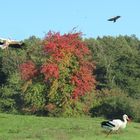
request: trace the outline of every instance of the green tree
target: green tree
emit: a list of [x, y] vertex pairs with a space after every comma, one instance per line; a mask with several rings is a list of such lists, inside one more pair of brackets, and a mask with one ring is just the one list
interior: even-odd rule
[[0, 109], [3, 111], [13, 111], [13, 112], [17, 111], [21, 111], [22, 108], [24, 104], [23, 99], [23, 91], [24, 85], [22, 81], [21, 83], [21, 77], [19, 69], [20, 64], [26, 61], [29, 55], [29, 54], [36, 55], [33, 50], [33, 45], [34, 47], [38, 46], [39, 43], [40, 45], [41, 40], [37, 38], [33, 37], [29, 37], [31, 38], [25, 40], [25, 45], [22, 49], [18, 49], [10, 48], [4, 50], [0, 50], [0, 62], [1, 60], [0, 67], [1, 88], [0, 95]]
[[119, 36], [117, 37], [105, 36], [101, 38], [99, 37], [96, 39], [92, 39], [92, 38], [84, 40], [92, 51], [94, 60], [95, 60], [97, 64], [96, 73], [96, 77], [98, 82], [97, 87], [97, 89], [101, 89], [106, 88], [111, 89], [115, 88], [119, 88], [125, 91], [130, 96], [135, 98], [139, 98], [140, 94], [140, 67], [139, 62], [140, 52], [139, 45], [140, 47], [140, 42], [134, 35], [132, 36]]

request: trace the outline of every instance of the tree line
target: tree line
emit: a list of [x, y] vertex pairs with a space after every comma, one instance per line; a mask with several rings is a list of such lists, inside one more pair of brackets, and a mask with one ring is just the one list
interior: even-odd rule
[[81, 33], [70, 33], [62, 35], [58, 33], [49, 32], [43, 39], [38, 38], [34, 36], [24, 40], [25, 46], [21, 49], [16, 49], [10, 48], [6, 50], [0, 50], [0, 104], [0, 108], [1, 112], [44, 115], [49, 116], [62, 116], [66, 117], [71, 116], [80, 116], [84, 115], [99, 116], [112, 117], [117, 114], [121, 116], [125, 112], [137, 121], [140, 121], [140, 113], [139, 109], [140, 93], [140, 40], [135, 35], [129, 36], [119, 36], [115, 37], [111, 36], [106, 36], [94, 38], [82, 38]]

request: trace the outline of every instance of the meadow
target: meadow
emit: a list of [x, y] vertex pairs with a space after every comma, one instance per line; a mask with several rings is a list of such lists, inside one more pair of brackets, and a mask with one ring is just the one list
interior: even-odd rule
[[100, 122], [104, 120], [103, 118], [92, 118], [88, 117], [82, 118], [64, 118], [44, 117], [33, 116], [23, 115], [16, 115], [6, 114], [0, 113], [0, 140], [139, 140], [140, 138], [140, 124], [138, 123], [130, 122], [124, 130], [112, 134], [107, 137], [105, 132], [100, 126]]

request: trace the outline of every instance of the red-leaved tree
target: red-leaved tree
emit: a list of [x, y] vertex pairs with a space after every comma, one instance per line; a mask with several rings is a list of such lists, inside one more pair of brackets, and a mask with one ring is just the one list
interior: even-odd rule
[[46, 110], [50, 112], [63, 114], [71, 114], [68, 112], [75, 110], [77, 101], [78, 102], [82, 102], [84, 96], [91, 94], [93, 89], [94, 89], [96, 81], [94, 76], [93, 73], [95, 69], [95, 65], [92, 59], [90, 50], [87, 48], [84, 42], [81, 37], [81, 33], [70, 33], [62, 35], [58, 33], [49, 32], [46, 36], [43, 41], [43, 46], [44, 56], [41, 57], [46, 57], [46, 60], [37, 67], [31, 60], [22, 64], [20, 68], [21, 74], [23, 80], [27, 80], [32, 79], [36, 76], [36, 79], [39, 75], [39, 81], [40, 79], [40, 75], [42, 75], [42, 80], [46, 86], [47, 91], [43, 93], [45, 96], [46, 101], [44, 105], [44, 110]]

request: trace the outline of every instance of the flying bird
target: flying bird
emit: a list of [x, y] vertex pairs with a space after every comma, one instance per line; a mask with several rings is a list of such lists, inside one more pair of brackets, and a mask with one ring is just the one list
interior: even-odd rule
[[9, 39], [6, 39], [0, 38], [0, 47], [1, 49], [5, 49], [9, 47], [14, 48], [22, 48], [23, 45], [24, 47], [24, 43], [22, 41], [18, 41]]
[[110, 21], [116, 22], [116, 20], [117, 20], [122, 16], [117, 16], [113, 17], [107, 20]]
[[101, 127], [107, 129], [105, 130], [109, 130], [108, 135], [107, 133], [107, 137], [112, 131], [116, 131], [120, 129], [124, 129], [126, 127], [127, 121], [129, 121], [130, 120], [126, 114], [124, 114], [123, 117], [123, 121], [119, 119], [115, 119], [110, 121], [105, 121], [101, 122]]

